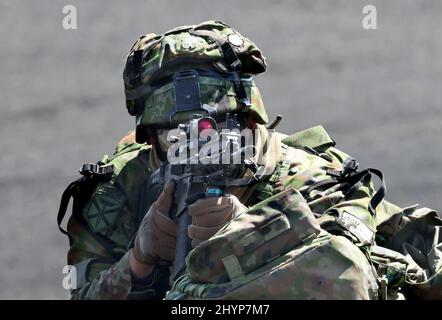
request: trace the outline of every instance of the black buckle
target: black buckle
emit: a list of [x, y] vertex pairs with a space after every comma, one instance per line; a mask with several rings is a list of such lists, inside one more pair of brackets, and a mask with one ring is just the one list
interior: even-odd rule
[[96, 175], [100, 176], [109, 175], [113, 173], [114, 171], [114, 167], [112, 164], [107, 166], [101, 166], [97, 164], [90, 163], [86, 163], [84, 164], [83, 164], [79, 171], [79, 173], [85, 176], [96, 176]]
[[338, 180], [343, 180], [343, 179], [351, 177], [358, 172], [359, 164], [355, 159], [349, 159], [348, 161], [344, 161], [343, 165], [343, 169], [341, 171], [335, 170], [330, 169], [326, 170], [327, 174], [334, 177]]
[[221, 46], [222, 52], [223, 50], [224, 57], [229, 66], [232, 71], [237, 71], [241, 70], [242, 64], [240, 60], [231, 45], [228, 41], [225, 41]]
[[241, 78], [238, 72], [235, 72], [234, 75], [234, 80], [233, 80], [235, 92], [236, 92], [238, 100], [244, 105], [245, 109], [244, 111], [247, 111], [251, 106], [251, 102], [246, 92], [243, 81], [241, 81]]
[[359, 163], [354, 159], [352, 159], [345, 163], [344, 166], [342, 173], [343, 178], [344, 177], [349, 176], [357, 171], [359, 167]]

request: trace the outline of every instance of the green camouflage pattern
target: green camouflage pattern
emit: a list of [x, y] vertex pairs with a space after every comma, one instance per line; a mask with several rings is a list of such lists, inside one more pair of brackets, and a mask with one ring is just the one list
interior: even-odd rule
[[[190, 120], [195, 112], [204, 115], [208, 115], [208, 111], [201, 109], [175, 113], [171, 118], [164, 116], [169, 114], [175, 110], [175, 96], [173, 83], [169, 83], [155, 91], [146, 98], [144, 112], [142, 115], [140, 123], [145, 126], [154, 125], [172, 126]], [[221, 115], [241, 109], [236, 99], [236, 94], [233, 86], [233, 82], [223, 79], [205, 77], [199, 76], [201, 99], [202, 103], [206, 104], [212, 107], [216, 110], [217, 115]], [[264, 124], [268, 122], [268, 118], [264, 106], [259, 90], [252, 82], [244, 84], [246, 92], [251, 101], [251, 106], [249, 110], [243, 110], [247, 112], [259, 123]]]
[[[329, 170], [339, 171], [343, 169], [342, 163], [349, 156], [332, 147], [332, 141], [321, 127], [316, 127], [282, 140], [292, 145], [313, 148], [328, 152], [328, 159], [287, 145], [283, 145], [285, 157], [282, 161], [286, 167], [286, 174], [278, 177], [272, 183], [285, 191], [262, 201], [235, 219], [208, 241], [195, 248], [188, 256], [188, 273], [177, 282], [168, 294], [169, 299], [183, 298], [262, 299], [373, 299], [378, 297], [376, 279], [369, 260], [357, 246], [361, 244], [359, 239], [353, 234], [341, 227], [342, 234], [348, 237], [333, 236], [321, 229], [312, 212], [321, 213], [324, 220], [327, 215], [337, 216], [344, 210], [355, 216], [372, 230], [376, 230], [376, 221], [371, 215], [368, 209], [368, 203], [374, 191], [371, 184], [363, 185], [351, 198], [344, 201], [344, 195], [337, 185], [331, 189], [313, 191], [304, 198], [299, 194], [316, 182], [331, 179], [327, 172]], [[276, 215], [275, 211], [282, 213], [290, 220], [293, 231], [286, 225], [272, 224], [278, 230], [266, 231], [274, 236], [263, 242], [248, 239], [248, 234], [260, 232], [255, 220], [256, 211], [268, 223], [267, 215]], [[228, 277], [229, 269], [225, 261], [226, 257], [234, 261], [233, 268], [239, 276], [233, 279]], [[254, 241], [246, 256], [238, 247], [244, 241]], [[287, 275], [277, 281], [268, 274]], [[293, 212], [298, 212], [303, 219], [294, 219]], [[310, 248], [303, 239], [312, 241], [317, 238]], [[328, 261], [327, 268], [319, 264], [321, 261]], [[263, 189], [271, 190], [272, 186], [266, 185]], [[317, 237], [320, 232], [324, 237]], [[219, 276], [220, 270], [225, 272]]]
[[[241, 73], [248, 76], [264, 72], [266, 68], [265, 58], [257, 46], [251, 41], [220, 21], [207, 21], [197, 25], [185, 26], [176, 28], [161, 35], [150, 34], [139, 38], [130, 51], [123, 76], [126, 90], [134, 89], [129, 79], [127, 65], [131, 63], [134, 51], [142, 50], [145, 52], [142, 67], [141, 84], [148, 84], [152, 78], [169, 76], [178, 70], [197, 69], [214, 70], [214, 64], [221, 66], [221, 70], [226, 67], [222, 51], [213, 40], [203, 35], [198, 35], [193, 32], [212, 32], [223, 41], [234, 35], [241, 41], [243, 45], [231, 45], [242, 64]], [[259, 90], [252, 82], [246, 86], [246, 92], [251, 102], [251, 107], [246, 110], [236, 99], [236, 95], [232, 81], [221, 79], [211, 79], [207, 77], [200, 77], [201, 102], [214, 108], [218, 114], [240, 110], [250, 113], [258, 123], [265, 124], [268, 119]], [[145, 108], [139, 123], [145, 126], [156, 125], [168, 125], [188, 120], [195, 111], [178, 114], [171, 119], [167, 116], [175, 110], [175, 95], [172, 82], [157, 89], [143, 99]], [[134, 100], [127, 99], [126, 103], [129, 110], [134, 109]], [[199, 113], [206, 113], [206, 111], [198, 109]]]
[[[442, 268], [442, 251], [441, 220], [433, 210], [415, 207], [401, 208], [384, 200], [377, 206], [375, 216], [369, 212], [368, 204], [375, 191], [374, 182], [368, 179], [349, 197], [345, 197], [339, 184], [306, 193], [307, 188], [316, 182], [332, 179], [328, 170], [341, 171], [348, 155], [334, 147], [334, 143], [321, 126], [290, 136], [281, 135], [282, 157], [274, 173], [258, 184], [246, 204], [250, 209], [233, 220], [209, 240], [200, 244], [188, 255], [188, 271], [175, 282], [167, 295], [167, 299], [364, 299], [441, 298]], [[106, 296], [115, 299], [132, 298], [135, 287], [132, 281], [127, 281], [130, 272], [126, 260], [132, 237], [139, 224], [136, 218], [137, 192], [142, 180], [157, 168], [151, 158], [152, 151], [146, 144], [136, 144], [132, 141], [118, 146], [116, 154], [105, 161], [116, 164], [117, 169], [110, 182], [100, 183], [90, 202], [84, 206], [81, 219], [70, 218], [68, 230], [74, 240], [67, 261], [84, 271], [80, 288], [72, 292], [72, 297], [80, 299], [99, 299]], [[103, 214], [106, 219], [97, 220], [97, 215]], [[88, 264], [88, 268], [80, 268], [81, 264]]]
[[81, 288], [72, 291], [72, 300], [83, 299], [106, 300], [115, 300], [125, 298], [129, 296], [131, 287], [131, 275], [129, 265], [129, 255], [127, 252], [119, 261], [109, 266], [108, 264], [94, 264], [94, 270], [90, 270], [90, 276], [93, 280], [83, 284]]
[[298, 300], [315, 299], [319, 300], [334, 299], [338, 300], [359, 299], [378, 299], [378, 286], [372, 269], [363, 253], [346, 238], [341, 236], [334, 236], [322, 230], [317, 236], [305, 239], [302, 244], [269, 262], [263, 266], [245, 275], [237, 277], [230, 281], [216, 284], [195, 282], [186, 274], [176, 281], [171, 290], [167, 294], [166, 299], [172, 300], [179, 299], [203, 299], [258, 300], [262, 299], [271, 300]]
[[114, 165], [114, 171], [111, 180], [99, 183], [91, 199], [84, 207], [79, 218], [73, 216], [69, 219], [67, 230], [73, 240], [68, 253], [68, 264], [77, 267], [79, 289], [72, 290], [72, 299], [126, 299], [130, 293], [131, 283], [131, 276], [128, 264], [128, 254], [129, 244], [138, 228], [135, 212], [137, 205], [137, 195], [135, 191], [149, 174], [156, 169], [150, 158], [150, 146], [136, 143], [134, 131], [123, 139], [118, 144], [112, 157], [105, 155], [101, 161], [102, 165]]
[[225, 257], [231, 257], [241, 265], [241, 275], [265, 265], [276, 257], [286, 253], [292, 248], [311, 236], [317, 236], [320, 231], [320, 226], [300, 194], [295, 189], [288, 189], [265, 200], [252, 207], [246, 214], [241, 214], [216, 235], [193, 250], [188, 259], [188, 273], [190, 278], [196, 282], [222, 283], [229, 279], [232, 274], [226, 265]]

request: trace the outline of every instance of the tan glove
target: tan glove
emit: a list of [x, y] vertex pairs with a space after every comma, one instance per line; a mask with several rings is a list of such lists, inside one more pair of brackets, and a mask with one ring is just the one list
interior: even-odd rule
[[148, 265], [153, 265], [160, 258], [169, 261], [173, 261], [175, 257], [176, 239], [177, 226], [175, 222], [169, 218], [169, 212], [173, 203], [173, 195], [175, 187], [175, 183], [171, 180], [165, 187], [157, 200], [153, 204], [142, 220], [135, 239], [133, 251], [133, 257], [139, 262]]
[[207, 240], [217, 232], [228, 222], [237, 215], [248, 208], [242, 204], [237, 197], [233, 195], [228, 196], [200, 199], [188, 207], [188, 212], [191, 217], [192, 215], [192, 225], [189, 226], [188, 231], [189, 238], [192, 239], [192, 247], [194, 247], [200, 243]]

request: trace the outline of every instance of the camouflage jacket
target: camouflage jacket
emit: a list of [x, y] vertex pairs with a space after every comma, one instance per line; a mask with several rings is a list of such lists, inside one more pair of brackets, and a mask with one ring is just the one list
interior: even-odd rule
[[[152, 276], [143, 283], [132, 278], [129, 266], [128, 253], [142, 216], [137, 210], [140, 197], [139, 191], [143, 182], [157, 167], [151, 156], [150, 146], [135, 144], [132, 133], [119, 143], [112, 158], [105, 157], [99, 164], [103, 167], [113, 165], [114, 169], [110, 178], [99, 182], [94, 186], [91, 198], [76, 209], [68, 222], [67, 230], [71, 239], [68, 255], [68, 263], [75, 266], [77, 271], [77, 289], [72, 290], [72, 299], [162, 299], [169, 288], [168, 270], [159, 266], [155, 268]], [[407, 208], [403, 209], [384, 200], [384, 188], [375, 188], [374, 175], [383, 175], [375, 170], [358, 170], [356, 161], [343, 152], [335, 148], [335, 143], [320, 125], [289, 136], [283, 136], [281, 147], [282, 157], [273, 173], [257, 185], [245, 204], [250, 207], [290, 187], [300, 192], [317, 218], [324, 217], [322, 224], [333, 225], [332, 217], [336, 217], [344, 211], [355, 217], [363, 226], [362, 230], [347, 226], [338, 230], [357, 246], [362, 248], [370, 242], [381, 245], [388, 242], [402, 226], [403, 221], [397, 217], [408, 211], [414, 212], [416, 208]]]

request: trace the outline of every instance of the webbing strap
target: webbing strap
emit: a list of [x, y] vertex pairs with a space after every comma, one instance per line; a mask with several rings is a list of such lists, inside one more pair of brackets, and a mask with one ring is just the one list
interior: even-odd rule
[[371, 168], [372, 169], [368, 169], [369, 172], [374, 174], [378, 176], [381, 182], [381, 185], [372, 198], [369, 204], [370, 213], [371, 212], [374, 216], [376, 207], [379, 205], [384, 198], [386, 193], [386, 186], [384, 177], [382, 172], [379, 170]]
[[59, 230], [64, 234], [68, 236], [70, 246], [72, 243], [72, 239], [68, 232], [61, 227], [61, 225], [65, 216], [70, 200], [78, 190], [79, 186], [84, 182], [85, 182], [87, 178], [83, 176], [77, 180], [69, 184], [67, 188], [65, 190], [62, 195], [58, 212], [57, 217], [57, 222]]
[[73, 207], [73, 215], [78, 210], [77, 206], [82, 204], [78, 203], [79, 198], [81, 198], [80, 194], [83, 188], [89, 185], [90, 186], [97, 182], [101, 179], [109, 179], [114, 171], [113, 165], [101, 166], [97, 164], [87, 163], [80, 168], [79, 172], [83, 175], [80, 178], [70, 183], [63, 193], [61, 199], [59, 209], [57, 215], [57, 222], [59, 230], [64, 234], [68, 236], [70, 246], [72, 243], [72, 239], [68, 232], [61, 227], [64, 218], [71, 198], [74, 200]]
[[384, 199], [386, 191], [386, 186], [383, 174], [380, 170], [372, 168], [365, 169], [359, 172], [358, 171], [358, 165], [356, 161], [350, 158], [349, 160], [344, 161], [344, 167], [342, 171], [338, 171], [328, 170], [327, 173], [336, 178], [316, 182], [307, 188], [303, 193], [304, 196], [308, 196], [312, 191], [329, 185], [335, 185], [339, 183], [346, 183], [352, 186], [345, 193], [345, 200], [348, 200], [355, 191], [361, 187], [364, 183], [368, 182], [373, 174], [377, 176], [380, 179], [381, 183], [380, 187], [376, 190], [375, 194], [371, 198], [368, 207], [369, 212], [374, 216], [376, 213], [376, 208], [381, 202]]
[[221, 259], [221, 260], [230, 279], [230, 280], [234, 280], [238, 278], [246, 276], [241, 265], [237, 257], [233, 254], [228, 256]]

